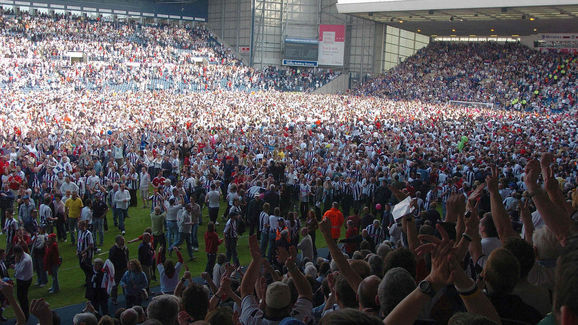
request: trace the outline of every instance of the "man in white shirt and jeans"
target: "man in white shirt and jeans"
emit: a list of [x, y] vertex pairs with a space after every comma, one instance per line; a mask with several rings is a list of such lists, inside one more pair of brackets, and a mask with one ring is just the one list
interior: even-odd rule
[[118, 191], [114, 195], [113, 201], [118, 213], [118, 227], [121, 231], [123, 236], [125, 233], [124, 221], [128, 216], [128, 210], [130, 202], [131, 196], [124, 183], [121, 183]]
[[13, 248], [13, 252], [15, 257], [15, 266], [14, 264], [16, 282], [17, 290], [17, 297], [20, 305], [25, 314], [27, 321], [29, 317], [29, 308], [28, 291], [32, 281], [33, 273], [33, 265], [31, 256], [25, 252], [19, 245], [18, 245]]

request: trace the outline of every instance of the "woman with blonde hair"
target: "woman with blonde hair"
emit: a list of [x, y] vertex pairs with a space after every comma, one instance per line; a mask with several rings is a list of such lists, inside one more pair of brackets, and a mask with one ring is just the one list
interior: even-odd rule
[[140, 263], [137, 259], [131, 259], [128, 263], [128, 270], [124, 274], [121, 279], [120, 284], [124, 291], [126, 300], [127, 309], [135, 305], [141, 305], [143, 300], [148, 298], [146, 291], [148, 284], [146, 275], [143, 271], [142, 267]]

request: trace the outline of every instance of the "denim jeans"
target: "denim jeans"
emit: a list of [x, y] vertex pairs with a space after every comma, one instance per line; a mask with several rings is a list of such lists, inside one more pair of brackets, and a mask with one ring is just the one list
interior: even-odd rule
[[74, 218], [68, 218], [67, 220], [68, 230], [70, 234], [71, 242], [72, 244], [76, 243], [75, 238], [75, 234], [76, 234], [78, 229], [77, 227], [78, 223], [78, 219]]
[[210, 273], [208, 274], [212, 275], [213, 270], [216, 260], [216, 254], [211, 253], [207, 253], [207, 264], [205, 270], [205, 272]]
[[125, 230], [124, 221], [128, 214], [128, 209], [120, 209], [119, 207], [118, 212], [118, 226], [119, 230], [123, 231]]
[[264, 257], [267, 255], [267, 250], [269, 239], [269, 231], [266, 229], [264, 229], [261, 233], [260, 248], [260, 250], [263, 258]]
[[276, 255], [275, 249], [276, 251], [276, 233], [270, 231], [269, 234], [269, 243], [268, 260], [272, 262], [270, 263], [273, 263], [273, 257], [277, 256]]
[[191, 233], [187, 233], [179, 232], [176, 240], [169, 249], [170, 250], [172, 251], [172, 248], [175, 247], [179, 246], [184, 242], [186, 245], [188, 254], [190, 258], [193, 258], [192, 239]]
[[52, 287], [49, 289], [53, 292], [58, 292], [59, 290], [58, 273], [59, 265], [56, 264], [51, 266], [52, 280]]
[[176, 221], [168, 221], [166, 222], [167, 226], [167, 234], [166, 232], [167, 238], [167, 243], [172, 244], [178, 241], [178, 226]]
[[199, 245], [198, 240], [198, 230], [199, 224], [193, 224], [192, 226], [191, 239], [191, 243], [193, 247], [198, 249]]
[[96, 239], [98, 234], [99, 240], [99, 246], [103, 246], [104, 234], [104, 219], [102, 218], [94, 218], [93, 221], [93, 232], [94, 243], [98, 243]]
[[44, 269], [44, 256], [43, 254], [39, 254], [33, 253], [32, 255], [33, 267], [37, 275], [37, 284], [40, 285], [47, 284], [48, 280], [46, 271]]
[[113, 221], [115, 226], [118, 226], [118, 220], [119, 210], [121, 210], [115, 207], [112, 208]]
[[233, 238], [225, 237], [226, 251], [226, 262], [230, 262], [232, 258], [234, 265], [239, 265], [239, 261], [237, 251], [237, 238]]

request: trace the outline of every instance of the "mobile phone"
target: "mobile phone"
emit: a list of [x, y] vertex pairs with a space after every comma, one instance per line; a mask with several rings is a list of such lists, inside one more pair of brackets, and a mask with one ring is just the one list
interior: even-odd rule
[[470, 218], [471, 216], [471, 212], [469, 209], [465, 214], [465, 218]]

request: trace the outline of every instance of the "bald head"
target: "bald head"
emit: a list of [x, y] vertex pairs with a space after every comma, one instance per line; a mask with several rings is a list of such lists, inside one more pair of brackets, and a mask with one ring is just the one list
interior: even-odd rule
[[377, 302], [376, 297], [378, 292], [378, 288], [381, 281], [381, 279], [375, 275], [370, 276], [365, 278], [360, 284], [357, 291], [358, 298], [359, 304], [360, 309], [371, 309], [378, 313], [380, 307]]

